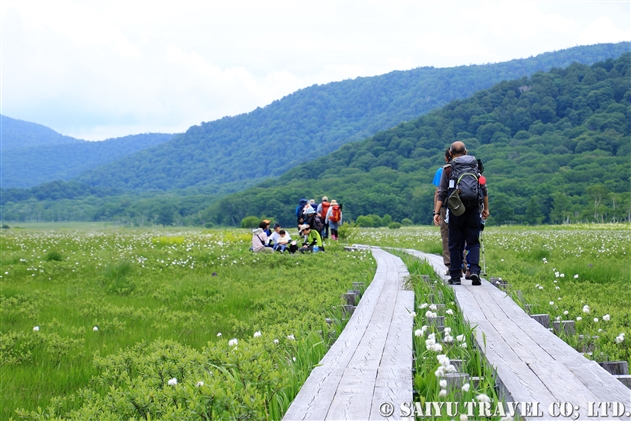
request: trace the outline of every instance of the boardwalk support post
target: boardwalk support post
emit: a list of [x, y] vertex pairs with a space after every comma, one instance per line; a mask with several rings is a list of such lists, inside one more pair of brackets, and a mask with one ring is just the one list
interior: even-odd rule
[[548, 328], [550, 327], [550, 323], [549, 314], [535, 314], [529, 316], [532, 318], [542, 325], [543, 327]]

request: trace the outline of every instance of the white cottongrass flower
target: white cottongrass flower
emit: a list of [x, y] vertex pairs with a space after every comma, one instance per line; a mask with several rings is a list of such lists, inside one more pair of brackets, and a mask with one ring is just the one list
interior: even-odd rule
[[423, 335], [423, 333], [422, 329], [417, 329], [416, 331], [415, 329], [414, 335], [417, 337], [419, 337]]
[[597, 318], [595, 318], [593, 319], [595, 323], [598, 323], [599, 319]]
[[437, 352], [442, 352], [443, 349], [441, 344], [435, 343], [429, 349], [430, 351]]
[[462, 391], [464, 392], [468, 392], [470, 389], [470, 385], [469, 383], [465, 383], [462, 387]]
[[437, 378], [439, 378], [445, 375], [445, 367], [441, 365], [441, 366], [437, 367], [439, 368], [434, 373]]
[[446, 312], [446, 314], [451, 315], [455, 314], [454, 313], [452, 309], [447, 309]]
[[478, 402], [483, 402], [488, 403], [491, 401], [490, 397], [485, 394], [480, 394], [476, 396], [476, 400], [480, 401]]
[[576, 273], [574, 276], [574, 279], [578, 279], [579, 277], [578, 273], [577, 275]]
[[603, 329], [599, 328], [598, 331], [599, 333], [603, 332]]
[[34, 332], [38, 332], [40, 329], [40, 327], [38, 326], [34, 326], [33, 329]]
[[446, 397], [447, 395], [447, 390], [445, 389], [441, 389], [439, 393], [439, 397]]
[[290, 335], [288, 335], [287, 338], [289, 340], [295, 340], [295, 336], [292, 334]]
[[255, 338], [263, 336], [261, 335], [263, 334], [259, 331], [256, 331], [253, 336]]
[[568, 315], [569, 313], [570, 312], [566, 310], [562, 313], [565, 315]]
[[581, 321], [582, 319], [582, 317], [581, 316], [577, 316], [576, 319], [576, 321]]
[[437, 305], [435, 304], [431, 304], [429, 307], [430, 310], [432, 311], [436, 311], [437, 309]]
[[444, 327], [444, 333], [446, 334], [450, 334], [452, 329], [451, 327]]
[[[468, 417], [467, 414], [461, 414], [459, 420], [462, 421], [468, 421]], [[545, 261], [544, 263], [546, 263]]]
[[560, 290], [560, 287], [558, 286], [555, 287], [556, 290]]
[[178, 383], [177, 379], [175, 378], [170, 378], [172, 379], [168, 380], [168, 385], [173, 386], [177, 385]]
[[601, 318], [605, 321], [610, 321], [610, 315], [608, 314], [606, 314]]
[[565, 275], [562, 273], [560, 275], [561, 278], [564, 278]]
[[467, 344], [468, 343], [464, 342], [460, 345], [461, 348], [465, 349], [467, 348]]
[[585, 305], [582, 310], [584, 313], [589, 314], [590, 312], [590, 307], [587, 305]]
[[419, 309], [424, 309], [428, 307], [429, 306], [428, 303], [424, 303], [420, 305], [419, 304]]
[[425, 315], [427, 318], [431, 318], [436, 317], [436, 313], [434, 313], [430, 310], [428, 310], [425, 314]]
[[450, 361], [448, 357], [444, 354], [440, 354], [436, 356], [436, 357], [440, 364], [445, 367], [449, 365], [450, 363]]
[[441, 380], [440, 380], [439, 384], [440, 388], [441, 388], [445, 389], [447, 386], [447, 380], [443, 380], [445, 379]]
[[443, 340], [444, 343], [453, 343], [454, 339], [451, 335], [445, 335], [444, 339]]
[[274, 339], [273, 342], [274, 344], [278, 344], [279, 342], [279, 340], [278, 339]]
[[543, 290], [545, 288], [543, 286], [539, 286], [539, 290]]
[[615, 338], [615, 342], [618, 344], [622, 343], [624, 341], [625, 337], [625, 333], [621, 333]]
[[540, 284], [537, 283], [535, 286], [535, 288], [539, 288]]
[[559, 272], [555, 272], [555, 277], [557, 277], [557, 279], [560, 275], [560, 273]]
[[456, 340], [457, 338], [457, 341], [461, 342], [465, 340], [465, 335], [463, 334], [459, 334], [461, 335], [457, 335]]
[[238, 344], [238, 340], [236, 338], [232, 338], [234, 339], [229, 340], [228, 345], [232, 347], [233, 346], [239, 345]]
[[410, 312], [410, 316], [413, 318], [416, 317], [416, 312]]
[[221, 332], [217, 333], [216, 337], [217, 336], [218, 337], [222, 337], [222, 333]]
[[93, 329], [94, 332], [99, 331], [99, 330], [98, 326], [94, 326]]
[[445, 369], [446, 372], [449, 373], [455, 373], [457, 371], [455, 366], [450, 364]]
[[550, 305], [554, 305], [556, 303], [554, 301], [550, 301], [549, 303]]
[[204, 382], [202, 381], [200, 381], [196, 383], [196, 387], [200, 387], [204, 386]]

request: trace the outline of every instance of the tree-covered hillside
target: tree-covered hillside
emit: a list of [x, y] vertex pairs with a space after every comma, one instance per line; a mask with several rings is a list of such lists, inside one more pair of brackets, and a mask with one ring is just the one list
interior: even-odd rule
[[[26, 188], [57, 180], [70, 180], [83, 172], [111, 162], [117, 159], [152, 147], [168, 141], [173, 138], [174, 134], [149, 133], [116, 138], [95, 142], [73, 139], [75, 142], [71, 143], [38, 145], [25, 148], [15, 148], [2, 152], [2, 185], [6, 188]], [[3, 139], [9, 140], [12, 144], [17, 143], [11, 134], [4, 134]], [[37, 138], [39, 132], [34, 132], [33, 138]], [[44, 126], [32, 125], [46, 129]]]
[[80, 143], [83, 141], [71, 137], [62, 135], [51, 129], [42, 125], [11, 118], [0, 114], [0, 121], [1, 145], [3, 154], [10, 150], [15, 149], [27, 148], [36, 146]]
[[207, 218], [221, 224], [229, 224], [248, 215], [275, 217], [285, 224], [294, 224], [293, 210], [301, 197], [318, 199], [325, 194], [343, 203], [346, 216], [351, 218], [367, 214], [390, 215], [396, 222], [408, 217], [417, 223], [430, 224], [434, 189], [431, 183], [435, 171], [443, 162], [444, 150], [456, 139], [464, 140], [471, 154], [483, 160], [490, 193], [491, 223], [523, 222], [528, 223], [578, 221], [610, 221], [631, 220], [631, 185], [629, 179], [631, 159], [631, 52], [615, 60], [611, 59], [589, 66], [574, 63], [568, 67], [500, 83], [465, 100], [457, 100], [434, 112], [377, 134], [366, 140], [345, 145], [340, 150], [292, 169], [277, 179], [267, 180], [256, 187], [225, 198], [209, 209]]
[[616, 57], [629, 50], [629, 42], [578, 47], [502, 63], [444, 68], [423, 67], [408, 71], [397, 71], [381, 76], [360, 78], [302, 89], [263, 108], [258, 108], [250, 113], [193, 126], [184, 134], [158, 147], [146, 150], [83, 174], [77, 179], [90, 185], [126, 189], [146, 190], [157, 189], [162, 190], [228, 183], [240, 183], [252, 185], [253, 181], [280, 175], [296, 165], [327, 154], [348, 142], [361, 139], [399, 123], [419, 116], [456, 99], [465, 98], [502, 80], [517, 78], [554, 67], [564, 67], [575, 61], [589, 64], [612, 57]]

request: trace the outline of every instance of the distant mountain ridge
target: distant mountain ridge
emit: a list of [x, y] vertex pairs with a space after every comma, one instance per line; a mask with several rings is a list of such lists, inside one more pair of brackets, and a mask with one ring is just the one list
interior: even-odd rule
[[83, 141], [66, 135], [62, 135], [52, 129], [42, 125], [11, 118], [0, 114], [0, 123], [3, 153], [10, 150], [28, 148], [38, 146], [45, 146], [65, 144], [79, 143]]
[[573, 62], [588, 64], [616, 57], [630, 50], [630, 42], [577, 47], [497, 64], [437, 68], [425, 67], [407, 71], [396, 71], [380, 76], [360, 78], [305, 88], [249, 113], [205, 123], [189, 128], [187, 132], [157, 147], [137, 153], [84, 173], [76, 179], [90, 185], [117, 189], [160, 190], [166, 191], [198, 186], [217, 186], [226, 183], [242, 183], [244, 187], [266, 178], [279, 175], [299, 164], [330, 153], [346, 143], [364, 138], [401, 122], [413, 119], [453, 100], [465, 98], [500, 81], [529, 75], [555, 67], [564, 67]]
[[7, 188], [27, 188], [58, 180], [71, 180], [83, 172], [123, 157], [168, 141], [173, 138], [174, 134], [139, 134], [93, 142], [62, 135], [47, 127], [37, 124], [18, 120], [2, 115], [2, 159], [1, 163], [2, 177], [2, 187]]

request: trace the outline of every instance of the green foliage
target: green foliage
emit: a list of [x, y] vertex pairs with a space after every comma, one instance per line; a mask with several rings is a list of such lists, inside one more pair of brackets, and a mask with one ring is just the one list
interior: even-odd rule
[[[349, 142], [365, 138], [402, 122], [410, 120], [455, 100], [464, 98], [503, 80], [517, 78], [553, 68], [565, 67], [575, 61], [588, 64], [618, 56], [629, 50], [629, 42], [577, 47], [502, 63], [445, 68], [423, 67], [406, 71], [396, 71], [380, 76], [359, 78], [305, 88], [246, 114], [224, 118], [194, 126], [170, 141], [84, 173], [78, 180], [94, 185], [115, 188], [147, 190], [168, 190], [193, 186], [222, 184], [239, 180], [260, 181], [265, 178], [278, 176], [304, 161], [304, 151], [313, 159], [328, 154]], [[405, 137], [396, 141], [396, 152], [387, 152], [380, 157], [365, 155], [357, 164], [391, 166], [400, 156], [408, 158], [417, 154], [416, 145]], [[527, 120], [545, 119], [551, 109], [539, 106], [536, 115], [523, 116]], [[497, 130], [491, 126], [482, 130], [486, 136], [493, 136]], [[456, 124], [448, 127], [453, 136], [463, 128]], [[429, 139], [447, 141], [446, 137], [432, 137], [425, 133]], [[274, 158], [271, 162], [265, 154], [272, 150]], [[299, 195], [291, 198], [290, 203], [299, 200]]]
[[[328, 325], [324, 318], [340, 319], [341, 294], [357, 281], [369, 283], [374, 273], [374, 260], [365, 252], [345, 252], [337, 241], [327, 245], [327, 253], [304, 255], [256, 255], [247, 251], [252, 234], [246, 231], [199, 231], [109, 229], [98, 231], [54, 230], [39, 231], [29, 229], [2, 231], [0, 245], [3, 272], [0, 283], [0, 378], [11, 379], [11, 388], [3, 388], [0, 418], [29, 420], [142, 419], [280, 419], [305, 380], [343, 326], [342, 322]], [[66, 259], [46, 260], [49, 250], [59, 250]], [[239, 339], [237, 347], [228, 345], [231, 338]], [[168, 384], [175, 377], [177, 384]]]
[[45, 258], [46, 261], [62, 261], [63, 259], [62, 254], [57, 250], [51, 250], [46, 253]]
[[240, 224], [241, 228], [248, 228], [252, 229], [258, 227], [261, 221], [261, 219], [256, 216], [249, 216], [242, 219]]
[[[240, 214], [252, 207], [277, 216], [283, 225], [291, 222], [292, 197], [311, 196], [324, 191], [344, 204], [345, 220], [356, 220], [357, 226], [370, 227], [384, 226], [373, 213], [388, 214], [397, 222], [406, 218], [418, 224], [430, 224], [435, 188], [430, 184], [437, 166], [442, 163], [444, 150], [453, 141], [455, 132], [465, 141], [470, 153], [483, 160], [490, 191], [490, 224], [594, 222], [631, 221], [631, 182], [628, 162], [631, 157], [631, 129], [628, 122], [631, 118], [631, 91], [628, 80], [631, 75], [631, 52], [616, 59], [598, 63], [590, 67], [574, 63], [568, 67], [500, 83], [465, 100], [458, 100], [417, 119], [400, 124], [363, 141], [342, 146], [338, 151], [292, 169], [277, 179], [225, 198], [210, 207], [208, 218], [222, 224], [230, 224], [227, 215]], [[600, 80], [593, 84], [580, 83], [587, 71], [598, 71]], [[285, 210], [272, 209], [268, 204], [270, 197], [285, 203]], [[403, 143], [413, 148], [411, 152], [400, 150]]]
[[404, 226], [411, 226], [413, 225], [413, 221], [412, 220], [408, 218], [404, 218], [403, 220], [402, 218], [401, 224]]
[[397, 222], [391, 222], [388, 226], [389, 229], [400, 229], [402, 225], [401, 223]]

